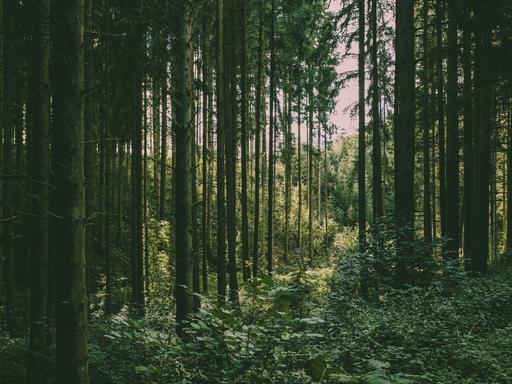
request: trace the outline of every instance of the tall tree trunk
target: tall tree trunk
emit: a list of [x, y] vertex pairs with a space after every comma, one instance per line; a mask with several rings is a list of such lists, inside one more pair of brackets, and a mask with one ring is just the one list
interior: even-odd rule
[[407, 259], [410, 254], [410, 248], [414, 235], [414, 138], [415, 116], [415, 57], [414, 34], [414, 0], [397, 0], [396, 5], [396, 99], [397, 103], [395, 133], [395, 210], [399, 227], [397, 250], [396, 284], [401, 286], [411, 281], [412, 267]]
[[480, 28], [479, 36], [480, 40], [479, 90], [479, 117], [478, 164], [476, 180], [476, 195], [475, 204], [476, 208], [475, 249], [473, 263], [473, 271], [484, 273], [487, 272], [487, 268], [489, 249], [488, 245], [489, 241], [489, 177], [490, 155], [490, 143], [492, 94], [492, 73], [491, 24], [491, 4], [486, 3], [478, 4], [478, 28]]
[[429, 0], [425, 0], [423, 6], [422, 12], [423, 24], [423, 70], [422, 74], [423, 92], [423, 109], [422, 128], [423, 150], [423, 238], [428, 247], [432, 244], [432, 229], [431, 206], [431, 177], [430, 142], [430, 130], [431, 126], [430, 119], [430, 62], [429, 57], [430, 53], [429, 44]]
[[[5, 114], [4, 103], [4, 38], [4, 33], [0, 33], [0, 117]], [[4, 198], [3, 194], [4, 182], [0, 177], [0, 238], [3, 239], [4, 233], [4, 224], [3, 226], [4, 216], [3, 204]], [[3, 289], [2, 291], [4, 280], [3, 281], [4, 270], [4, 251], [2, 246], [0, 246], [0, 299], [3, 295]], [[0, 164], [3, 164], [4, 159], [3, 152], [3, 129], [0, 129]], [[3, 30], [4, 21], [3, 0], [0, 0], [0, 22], [2, 25], [1, 29]], [[3, 167], [0, 165], [0, 170], [3, 171]], [[3, 121], [1, 117], [0, 118], [0, 122], [3, 123]]]
[[48, 265], [48, 241], [49, 225], [48, 220], [50, 175], [49, 170], [49, 127], [50, 107], [49, 72], [49, 0], [42, 0], [34, 4], [35, 31], [33, 35], [33, 41], [35, 53], [33, 67], [33, 75], [37, 85], [34, 90], [32, 103], [31, 152], [31, 162], [32, 204], [33, 214], [30, 251], [31, 279], [30, 329], [29, 352], [29, 359], [27, 369], [27, 383], [38, 383], [44, 381], [44, 358], [46, 354], [47, 305], [48, 283], [47, 279]]
[[275, 0], [271, 0], [270, 40], [269, 44], [270, 48], [270, 74], [269, 78], [270, 86], [270, 96], [269, 100], [270, 104], [269, 110], [270, 114], [269, 131], [269, 149], [268, 172], [268, 210], [267, 245], [267, 272], [271, 275], [273, 268], [273, 225], [274, 181], [274, 128], [275, 121], [274, 117], [275, 97]]
[[378, 62], [378, 19], [377, 0], [372, 0], [370, 19], [370, 26], [372, 33], [371, 57], [372, 69], [372, 158], [372, 195], [373, 217], [374, 222], [384, 216], [382, 184], [382, 160], [381, 137], [381, 128], [379, 104], [380, 96]]
[[248, 211], [247, 170], [247, 124], [246, 120], [247, 104], [247, 81], [246, 58], [246, 0], [240, 0], [240, 29], [241, 33], [240, 38], [241, 42], [240, 47], [240, 69], [241, 67], [240, 88], [241, 99], [240, 103], [241, 125], [241, 198], [242, 220], [242, 254], [243, 278], [245, 282], [250, 278], [249, 262], [249, 239], [248, 216]]
[[289, 235], [291, 200], [292, 154], [292, 144], [291, 121], [292, 112], [291, 107], [291, 95], [287, 95], [285, 100], [286, 106], [284, 136], [285, 134], [285, 197], [284, 195], [285, 203], [285, 231], [284, 235], [285, 239], [284, 244], [284, 262], [288, 264], [289, 248]]
[[167, 146], [168, 128], [167, 106], [168, 101], [167, 96], [167, 62], [165, 61], [163, 65], [161, 89], [161, 130], [160, 135], [161, 139], [160, 150], [160, 167], [159, 200], [158, 198], [159, 204], [158, 206], [159, 210], [159, 220], [164, 220], [166, 217], [166, 198], [165, 194], [166, 190], [166, 183], [168, 150]]
[[309, 116], [308, 121], [308, 241], [308, 260], [310, 264], [312, 264], [313, 258], [313, 189], [313, 104], [312, 106], [313, 100], [312, 91], [310, 88], [309, 92], [308, 103], [308, 112]]
[[55, 70], [59, 75], [55, 80], [53, 111], [55, 124], [52, 149], [55, 153], [56, 197], [57, 232], [59, 236], [56, 247], [56, 384], [74, 383], [79, 384], [88, 384], [87, 347], [86, 333], [87, 311], [85, 268], [84, 171], [83, 167], [84, 157], [83, 104], [82, 102], [84, 63], [82, 46], [83, 42], [84, 0], [55, 0], [54, 20], [57, 24], [53, 38], [53, 45], [56, 54], [54, 60]]
[[110, 35], [110, 0], [105, 0], [105, 7], [104, 25], [105, 35], [105, 47], [104, 58], [105, 62], [104, 81], [104, 120], [102, 150], [102, 154], [104, 165], [103, 195], [104, 199], [103, 204], [105, 209], [104, 226], [101, 231], [104, 235], [104, 247], [102, 250], [105, 262], [105, 292], [104, 311], [106, 315], [112, 314], [112, 288], [111, 245], [111, 236], [112, 232], [111, 227], [112, 200], [111, 176], [113, 172], [113, 158], [115, 150], [115, 143], [105, 141], [111, 132], [112, 111], [111, 102], [111, 85], [110, 76], [111, 66], [109, 33]]
[[256, 125], [255, 132], [255, 195], [254, 216], [252, 262], [252, 274], [254, 278], [257, 277], [259, 264], [259, 251], [258, 247], [259, 241], [260, 205], [260, 164], [261, 122], [262, 102], [261, 104], [262, 94], [262, 82], [263, 60], [263, 6], [262, 4], [263, 0], [258, 0], [258, 54], [257, 65], [256, 88], [255, 113], [255, 123]]
[[508, 117], [507, 132], [507, 154], [506, 161], [507, 159], [506, 190], [506, 256], [509, 261], [512, 257], [512, 99], [509, 98], [509, 104], [507, 113]]
[[358, 64], [358, 90], [359, 94], [358, 103], [359, 118], [358, 129], [358, 212], [359, 234], [359, 246], [360, 250], [364, 250], [366, 242], [366, 153], [366, 145], [365, 118], [366, 114], [365, 109], [365, 24], [365, 0], [359, 0], [359, 41]]
[[[191, 217], [192, 221], [192, 257], [193, 261], [192, 266], [192, 283], [194, 311], [200, 310], [200, 270], [199, 247], [197, 221], [197, 169], [196, 138], [197, 136], [195, 127], [199, 127], [198, 120], [199, 115], [197, 112], [198, 100], [196, 100], [197, 92], [196, 93], [192, 87], [192, 94], [190, 105], [190, 111], [192, 124], [191, 151], [191, 182], [192, 204], [192, 213]], [[195, 75], [194, 64], [195, 62], [194, 51], [192, 47], [190, 50], [191, 59], [190, 57], [191, 66], [190, 70], [191, 74], [191, 82], [194, 83]]]
[[15, 43], [16, 39], [13, 32], [17, 16], [17, 4], [14, 2], [6, 2], [4, 9], [3, 32], [5, 44], [4, 51], [4, 113], [1, 117], [3, 125], [3, 174], [12, 177], [3, 182], [3, 200], [0, 204], [3, 204], [4, 217], [3, 228], [3, 249], [5, 264], [5, 294], [6, 298], [5, 307], [5, 317], [8, 332], [12, 335], [16, 329], [15, 306], [16, 286], [15, 288], [14, 223], [16, 214], [14, 205], [15, 195], [13, 178], [15, 171], [15, 165], [13, 155], [14, 140], [13, 135], [15, 116], [15, 98], [14, 76], [13, 69], [15, 65], [13, 59], [17, 47]]
[[437, 0], [436, 11], [436, 19], [437, 17], [436, 28], [437, 60], [436, 64], [437, 86], [437, 106], [438, 128], [439, 176], [439, 194], [440, 220], [441, 238], [446, 236], [446, 195], [445, 144], [445, 116], [444, 109], [445, 105], [444, 92], [444, 74], [443, 64], [444, 58], [443, 35], [443, 25], [445, 17], [444, 0]]
[[469, 6], [469, 0], [465, 0], [464, 5], [463, 45], [463, 61], [464, 83], [463, 87], [464, 119], [464, 186], [463, 204], [464, 230], [464, 255], [465, 267], [467, 271], [471, 271], [471, 265], [472, 255], [474, 251], [474, 193], [474, 161], [473, 157], [474, 153], [473, 114], [472, 68], [471, 37]]
[[96, 277], [92, 269], [94, 262], [94, 254], [95, 252], [93, 239], [96, 220], [91, 219], [97, 210], [95, 193], [96, 187], [96, 170], [97, 128], [95, 122], [94, 111], [95, 107], [92, 93], [94, 88], [93, 81], [94, 72], [93, 59], [93, 39], [92, 35], [93, 23], [93, 0], [87, 0], [85, 6], [85, 67], [85, 91], [84, 104], [85, 146], [85, 162], [84, 166], [86, 185], [85, 199], [86, 209], [86, 218], [88, 222], [86, 226], [86, 271], [87, 289], [89, 294], [94, 291]]
[[192, 278], [193, 251], [192, 216], [192, 162], [193, 118], [191, 114], [192, 86], [192, 57], [191, 36], [192, 32], [191, 23], [191, 11], [189, 2], [175, 1], [175, 8], [176, 15], [175, 20], [177, 33], [175, 46], [176, 58], [176, 76], [175, 80], [176, 94], [176, 150], [175, 155], [176, 159], [175, 178], [176, 176], [175, 193], [176, 225], [175, 233], [176, 245], [176, 319], [178, 323], [178, 330], [181, 335], [183, 322], [193, 312]]
[[299, 254], [301, 254], [302, 248], [302, 153], [301, 130], [301, 102], [302, 94], [300, 89], [299, 92], [297, 107], [297, 118], [298, 122], [297, 133], [297, 150], [298, 184], [298, 210], [297, 217], [298, 215], [297, 224], [297, 247], [299, 251]]
[[134, 19], [129, 31], [129, 39], [134, 45], [132, 53], [133, 67], [130, 80], [131, 91], [130, 120], [132, 136], [131, 160], [132, 206], [132, 236], [131, 251], [132, 273], [131, 286], [132, 290], [131, 295], [131, 304], [135, 314], [140, 315], [144, 314], [145, 301], [144, 288], [143, 253], [143, 237], [142, 176], [142, 136], [143, 132], [142, 121], [142, 94], [144, 43], [144, 35], [141, 25], [141, 12], [142, 0], [132, 0], [133, 4], [130, 7], [131, 14]]
[[226, 265], [225, 261], [226, 243], [226, 237], [225, 232], [226, 226], [225, 217], [226, 213], [225, 202], [225, 124], [227, 117], [224, 110], [227, 95], [225, 95], [223, 84], [225, 83], [226, 79], [224, 71], [224, 0], [217, 0], [217, 43], [216, 66], [217, 116], [217, 221], [217, 291], [219, 303], [224, 303], [226, 294], [226, 289], [227, 285], [226, 278]]
[[[208, 295], [208, 261], [210, 258], [210, 240], [209, 217], [209, 168], [209, 164], [210, 158], [209, 154], [211, 149], [209, 145], [210, 141], [209, 132], [208, 102], [209, 94], [211, 91], [209, 82], [208, 61], [206, 46], [206, 36], [202, 41], [202, 47], [201, 51], [202, 57], [201, 61], [202, 83], [202, 147], [202, 213], [201, 225], [202, 249], [202, 265], [201, 269], [202, 275], [202, 293]], [[205, 35], [206, 26], [204, 26], [203, 32]]]
[[236, 164], [237, 158], [236, 154], [237, 138], [237, 86], [236, 81], [237, 77], [236, 73], [237, 33], [237, 7], [236, 0], [225, 0], [224, 5], [224, 13], [226, 17], [224, 25], [224, 36], [235, 36], [234, 41], [224, 39], [224, 48], [224, 69], [225, 81], [222, 85], [224, 88], [225, 102], [224, 106], [226, 134], [225, 138], [226, 164], [226, 215], [228, 250], [228, 261], [229, 293], [231, 304], [238, 304], [238, 284], [237, 280], [236, 243], [237, 234], [236, 209], [236, 197], [237, 193], [236, 180]]
[[448, 22], [448, 56], [447, 69], [448, 73], [447, 88], [447, 137], [446, 160], [446, 233], [447, 240], [445, 244], [444, 255], [444, 259], [455, 259], [458, 257], [459, 241], [459, 149], [458, 130], [457, 75], [457, 26], [456, 22], [457, 12], [457, 7], [454, 2], [450, 2], [448, 6], [449, 21]]

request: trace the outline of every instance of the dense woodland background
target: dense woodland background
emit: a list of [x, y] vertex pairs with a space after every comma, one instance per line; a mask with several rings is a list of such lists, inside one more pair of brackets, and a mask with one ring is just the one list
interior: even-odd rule
[[[0, 383], [402, 383], [512, 383], [512, 66], [512, 2], [508, 0], [182, 0], [0, 0]], [[349, 111], [359, 122], [358, 132], [345, 134], [330, 119], [353, 78], [358, 80], [359, 100]], [[340, 73], [343, 62], [358, 58], [358, 70]]]

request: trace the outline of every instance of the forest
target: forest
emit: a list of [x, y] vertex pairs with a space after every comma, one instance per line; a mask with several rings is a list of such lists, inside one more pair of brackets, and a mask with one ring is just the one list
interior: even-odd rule
[[512, 0], [0, 0], [0, 384], [244, 384], [452, 384], [512, 384]]

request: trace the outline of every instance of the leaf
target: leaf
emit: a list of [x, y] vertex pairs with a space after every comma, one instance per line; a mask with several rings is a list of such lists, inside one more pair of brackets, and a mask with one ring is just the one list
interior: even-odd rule
[[374, 359], [369, 359], [367, 365], [368, 363], [368, 369], [371, 371], [376, 371], [385, 370], [390, 368], [390, 363], [386, 362], [384, 362]]
[[144, 373], [149, 371], [149, 370], [146, 366], [142, 366], [138, 365], [140, 366], [135, 366], [135, 369], [136, 373]]

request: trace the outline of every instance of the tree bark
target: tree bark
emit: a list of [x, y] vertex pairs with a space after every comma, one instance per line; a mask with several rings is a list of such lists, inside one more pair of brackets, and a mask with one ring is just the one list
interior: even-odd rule
[[395, 97], [397, 102], [395, 133], [395, 170], [394, 174], [395, 182], [395, 209], [399, 230], [397, 248], [397, 264], [395, 280], [399, 287], [411, 281], [412, 267], [407, 259], [410, 253], [410, 249], [414, 234], [414, 138], [415, 116], [415, 64], [414, 27], [414, 0], [396, 0], [396, 93]]
[[183, 322], [193, 311], [192, 279], [193, 249], [192, 218], [192, 156], [191, 149], [193, 137], [193, 118], [191, 114], [192, 86], [192, 78], [191, 15], [190, 2], [175, 1], [175, 8], [176, 16], [175, 20], [177, 33], [175, 46], [176, 58], [176, 74], [175, 83], [177, 100], [176, 104], [176, 165], [175, 172], [176, 182], [175, 186], [176, 190], [175, 195], [176, 223], [175, 235], [176, 247], [176, 286], [175, 290], [176, 306], [176, 317], [179, 335], [182, 335]]
[[448, 50], [447, 73], [448, 77], [447, 82], [447, 132], [446, 165], [446, 240], [444, 254], [444, 259], [457, 259], [459, 246], [459, 147], [458, 130], [457, 73], [457, 26], [456, 22], [457, 12], [457, 7], [454, 2], [450, 2], [448, 6], [449, 21], [448, 22]]
[[55, 123], [52, 149], [55, 153], [56, 197], [57, 232], [59, 236], [56, 247], [56, 384], [88, 384], [86, 329], [87, 311], [85, 268], [84, 171], [83, 167], [84, 155], [83, 103], [82, 103], [84, 63], [82, 46], [83, 42], [84, 0], [55, 0], [55, 18], [56, 26], [53, 45], [56, 53], [54, 58], [55, 72], [59, 74], [55, 81], [53, 110]]
[[366, 129], [365, 118], [366, 114], [365, 93], [365, 0], [359, 0], [359, 41], [358, 64], [358, 89], [359, 93], [358, 104], [359, 117], [358, 130], [358, 212], [359, 234], [359, 247], [362, 252], [366, 245], [366, 136]]
[[49, 0], [42, 0], [34, 3], [34, 9], [35, 31], [33, 35], [33, 41], [35, 53], [33, 67], [33, 74], [36, 85], [33, 95], [32, 105], [31, 150], [31, 162], [32, 206], [33, 212], [30, 253], [31, 277], [30, 332], [29, 349], [29, 359], [27, 369], [27, 383], [40, 383], [45, 379], [44, 364], [46, 353], [47, 306], [48, 270], [48, 241], [49, 225], [48, 221], [50, 173], [49, 168], [49, 128], [50, 106], [49, 77]]

